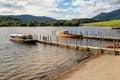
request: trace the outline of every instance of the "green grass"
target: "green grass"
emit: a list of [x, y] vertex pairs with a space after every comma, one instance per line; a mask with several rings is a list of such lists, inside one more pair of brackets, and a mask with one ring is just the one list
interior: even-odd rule
[[103, 26], [107, 27], [105, 26], [112, 27], [120, 27], [120, 20], [112, 20], [108, 21], [104, 21], [100, 22], [86, 23], [82, 25], [84, 26]]

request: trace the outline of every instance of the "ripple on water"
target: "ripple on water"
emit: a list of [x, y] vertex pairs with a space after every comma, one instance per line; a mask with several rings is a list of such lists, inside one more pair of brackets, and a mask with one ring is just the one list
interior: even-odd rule
[[[45, 46], [41, 45], [35, 47], [37, 48], [31, 47], [24, 46], [20, 47], [19, 44], [17, 47], [16, 44], [14, 48], [14, 45], [12, 49], [11, 47], [10, 50], [5, 51], [9, 53], [4, 54], [0, 60], [1, 60], [0, 63], [1, 63], [0, 68], [0, 74], [1, 78], [3, 78], [7, 80], [24, 80], [29, 79], [33, 77], [35, 77], [40, 73], [51, 69], [65, 61], [69, 59], [72, 55], [73, 54], [66, 54], [66, 52], [68, 52], [66, 49], [53, 47], [49, 46]], [[71, 51], [70, 53], [72, 53]]]

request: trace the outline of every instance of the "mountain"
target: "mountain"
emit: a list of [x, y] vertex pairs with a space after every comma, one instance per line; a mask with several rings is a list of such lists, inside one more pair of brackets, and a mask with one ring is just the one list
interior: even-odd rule
[[99, 20], [105, 20], [116, 19], [120, 19], [120, 9], [118, 9], [111, 12], [107, 13], [105, 13], [103, 12], [92, 18], [92, 19]]
[[39, 16], [27, 15], [4, 15], [5, 17], [9, 17], [18, 19], [25, 20], [25, 21], [28, 20], [41, 21], [42, 21], [55, 20], [56, 20], [56, 19], [49, 17], [43, 16]]

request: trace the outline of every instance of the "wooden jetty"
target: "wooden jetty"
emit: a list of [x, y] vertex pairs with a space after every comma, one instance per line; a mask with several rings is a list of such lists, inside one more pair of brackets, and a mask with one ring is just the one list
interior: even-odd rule
[[97, 39], [98, 40], [103, 39], [108, 41], [112, 41], [116, 40], [120, 41], [120, 37], [107, 37], [103, 36], [105, 37], [101, 36], [90, 36], [84, 35], [83, 38], [93, 39]]
[[87, 46], [79, 45], [73, 44], [69, 44], [54, 42], [48, 41], [38, 40], [39, 44], [40, 43], [51, 45], [57, 46], [64, 47], [72, 49], [79, 50], [84, 51], [82, 52], [86, 51], [90, 53], [95, 53], [96, 54], [103, 53], [112, 54], [119, 55], [120, 53], [120, 49], [112, 48], [114, 49], [104, 48], [99, 47]]
[[[55, 38], [54, 36], [54, 41], [53, 41], [51, 36], [49, 35], [45, 36], [41, 36], [41, 34], [39, 37], [37, 36], [34, 37], [38, 40], [37, 42], [45, 44], [53, 45], [58, 46], [65, 47], [78, 50], [91, 52], [92, 53], [103, 53], [116, 54], [120, 54], [120, 48], [116, 47], [115, 47], [111, 49], [105, 47], [104, 41], [107, 40], [112, 41], [112, 43], [117, 43], [115, 42], [119, 43], [120, 39], [119, 37], [109, 37], [97, 36], [83, 35], [83, 38], [87, 38], [86, 39], [85, 45], [81, 45], [82, 43], [81, 39], [79, 42], [81, 43], [79, 45], [77, 42], [78, 39], [73, 40], [75, 41], [74, 44], [71, 44], [71, 38], [69, 38], [69, 40], [66, 38], [64, 38], [65, 42], [63, 43], [61, 43], [59, 39], [62, 39], [57, 37]], [[100, 47], [95, 47], [91, 45], [93, 44], [88, 42], [91, 42], [92, 39], [95, 39], [99, 41], [100, 42], [98, 46]]]

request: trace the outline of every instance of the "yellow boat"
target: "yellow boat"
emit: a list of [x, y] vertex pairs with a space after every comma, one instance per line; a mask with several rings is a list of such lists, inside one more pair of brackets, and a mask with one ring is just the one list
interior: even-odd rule
[[58, 30], [60, 31], [56, 31], [56, 36], [61, 37], [74, 38], [83, 38], [83, 35], [79, 34], [70, 34], [68, 31], [64, 30]]

